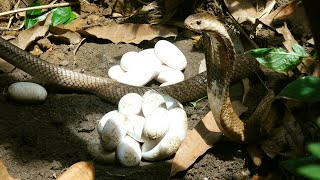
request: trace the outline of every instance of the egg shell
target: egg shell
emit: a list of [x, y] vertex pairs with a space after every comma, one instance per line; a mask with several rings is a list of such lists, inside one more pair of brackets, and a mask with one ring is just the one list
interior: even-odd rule
[[46, 100], [47, 96], [47, 92], [45, 88], [35, 83], [29, 82], [19, 82], [11, 84], [8, 88], [8, 96], [13, 100], [20, 103], [40, 103]]
[[125, 136], [127, 132], [128, 128], [128, 121], [127, 117], [123, 114], [118, 112], [116, 115], [112, 115], [107, 121], [104, 126], [101, 133], [101, 143], [104, 150], [109, 151], [113, 151]]
[[163, 97], [165, 101], [167, 109], [169, 110], [174, 108], [178, 107], [183, 109], [184, 108], [182, 104], [177, 100], [168, 95], [162, 94]]
[[139, 94], [135, 93], [129, 93], [125, 95], [120, 99], [120, 100], [118, 104], [118, 111], [126, 115], [136, 115], [140, 113], [141, 112], [142, 98]]
[[180, 146], [185, 137], [186, 137], [188, 124], [187, 123], [187, 117], [186, 113], [183, 109], [179, 108], [175, 108], [168, 111], [168, 118], [170, 122], [170, 126], [169, 129], [163, 138], [157, 143], [157, 141], [146, 141], [142, 146], [142, 157], [147, 160], [151, 161], [155, 161], [162, 160], [170, 156], [176, 152]]
[[168, 111], [167, 109], [162, 107], [158, 107], [149, 114], [146, 118], [146, 119], [143, 130], [143, 136], [147, 138], [153, 140], [162, 137], [167, 131], [169, 127], [168, 115]]
[[143, 86], [153, 79], [154, 77], [158, 75], [158, 72], [151, 69], [144, 69], [144, 67], [142, 66], [138, 68], [140, 69], [135, 69], [127, 72], [117, 80], [122, 83], [134, 86]]
[[125, 74], [125, 71], [119, 66], [121, 65], [114, 65], [116, 66], [112, 66], [108, 71], [108, 76], [112, 79], [117, 80]]
[[164, 40], [161, 40], [157, 42], [154, 47], [156, 56], [165, 64], [168, 66], [178, 70], [184, 70], [187, 65], [187, 61], [185, 56], [184, 55], [175, 45], [168, 41]]
[[129, 123], [128, 124], [128, 130], [127, 135], [128, 135], [135, 139], [136, 141], [141, 142], [145, 142], [146, 140], [146, 138], [142, 134], [145, 122], [145, 117], [137, 115], [132, 115], [128, 116], [128, 118]]
[[125, 71], [128, 71], [133, 70], [140, 66], [141, 66], [142, 60], [141, 62], [140, 57], [138, 53], [139, 52], [132, 51], [130, 51], [126, 53], [121, 57], [120, 64], [121, 68]]
[[111, 111], [107, 113], [102, 117], [98, 123], [97, 128], [97, 130], [100, 136], [102, 135], [102, 131], [105, 125], [105, 124], [111, 116], [116, 115], [117, 115], [118, 111], [116, 110], [112, 110], [114, 111]]
[[157, 57], [155, 53], [154, 48], [148, 48], [150, 49], [146, 49], [139, 52], [139, 55], [143, 64], [144, 67], [149, 69], [153, 69], [159, 73], [161, 69], [162, 61]]
[[96, 160], [103, 163], [112, 164], [116, 162], [116, 155], [115, 151], [109, 152], [104, 150], [101, 145], [100, 139], [93, 139], [88, 143], [87, 148], [90, 155]]
[[121, 164], [122, 165], [128, 167], [136, 166], [140, 163], [142, 158], [141, 154], [141, 150], [140, 145], [139, 143], [129, 136], [125, 136], [125, 137], [120, 143], [117, 147], [117, 149], [116, 154], [118, 159]]
[[160, 71], [159, 75], [155, 77], [155, 81], [156, 80], [161, 83], [171, 82], [172, 83], [176, 83], [180, 82], [184, 80], [184, 74], [179, 70], [169, 67], [165, 65], [162, 65], [160, 69]]
[[146, 117], [155, 109], [159, 107], [166, 107], [165, 101], [163, 95], [154, 90], [150, 90], [146, 92], [145, 93], [142, 97], [142, 111], [144, 116]]

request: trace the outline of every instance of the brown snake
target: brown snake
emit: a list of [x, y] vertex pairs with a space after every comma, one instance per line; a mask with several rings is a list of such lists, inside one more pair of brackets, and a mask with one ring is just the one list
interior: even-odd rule
[[[268, 112], [268, 107], [270, 110], [272, 96], [266, 96], [262, 101], [247, 123], [243, 123], [234, 112], [229, 97], [229, 88], [230, 82], [246, 77], [251, 73], [250, 67], [259, 68], [257, 62], [253, 63], [252, 66], [248, 67], [248, 62], [244, 63], [240, 61], [236, 61], [234, 48], [230, 38], [226, 30], [222, 24], [211, 16], [207, 14], [196, 14], [188, 17], [185, 21], [186, 26], [193, 30], [202, 31], [204, 42], [204, 46], [207, 62], [207, 76], [205, 72], [179, 83], [173, 85], [162, 87], [138, 87], [122, 84], [109, 78], [98, 77], [76, 72], [59, 67], [42, 60], [0, 38], [0, 57], [15, 66], [35, 77], [49, 84], [53, 84], [77, 90], [80, 90], [92, 93], [109, 102], [117, 103], [124, 94], [135, 92], [135, 93], [142, 94], [148, 90], [153, 89], [157, 91], [171, 96], [183, 103], [205, 96], [207, 92], [214, 117], [223, 133], [232, 139], [241, 142], [251, 142], [256, 136], [258, 127], [254, 127], [257, 121]], [[208, 77], [208, 89], [207, 86], [207, 79]]]

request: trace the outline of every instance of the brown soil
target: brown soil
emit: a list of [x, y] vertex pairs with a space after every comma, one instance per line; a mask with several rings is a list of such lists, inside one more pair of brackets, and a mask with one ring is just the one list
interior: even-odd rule
[[[98, 137], [96, 126], [100, 118], [106, 113], [117, 108], [117, 106], [103, 101], [94, 95], [84, 94], [77, 94], [73, 92], [63, 92], [49, 87], [49, 96], [43, 104], [37, 105], [25, 105], [17, 104], [8, 100], [2, 94], [0, 104], [1, 113], [0, 118], [0, 158], [4, 163], [13, 177], [23, 179], [53, 179], [58, 176], [69, 166], [79, 161], [93, 161], [87, 151], [86, 146], [89, 141]], [[197, 161], [190, 169], [175, 176], [175, 178], [190, 179], [201, 179], [205, 178], [214, 179], [247, 179], [254, 174], [255, 169], [250, 168], [252, 164], [248, 156], [245, 146], [230, 142], [220, 142]], [[109, 67], [118, 62], [123, 53], [149, 46], [154, 43], [143, 44], [139, 47], [128, 44], [118, 44], [86, 41], [79, 49], [75, 57], [77, 65], [73, 66], [74, 58], [72, 53], [75, 46], [67, 45], [55, 45], [52, 52], [43, 54], [42, 57], [53, 63], [63, 65], [70, 69], [105, 76]], [[96, 179], [166, 179], [170, 172], [170, 165], [167, 161], [154, 163], [142, 162], [140, 166], [135, 168], [125, 168], [118, 165], [108, 165], [95, 162]], [[177, 39], [173, 41], [187, 57], [189, 65], [184, 74], [194, 75], [197, 71], [199, 63], [204, 57], [203, 53], [192, 50], [192, 40]], [[185, 108], [187, 112], [190, 130], [209, 110], [208, 104], [205, 99], [195, 107], [185, 104]], [[6, 88], [2, 85], [1, 89]], [[236, 91], [240, 91], [241, 87]]]

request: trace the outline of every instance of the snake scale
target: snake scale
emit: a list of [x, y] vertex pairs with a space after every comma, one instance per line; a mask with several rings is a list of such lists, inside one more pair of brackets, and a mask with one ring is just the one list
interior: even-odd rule
[[204, 96], [208, 93], [211, 109], [217, 123], [224, 134], [234, 140], [240, 142], [251, 142], [256, 136], [257, 131], [255, 127], [256, 122], [266, 113], [271, 105], [270, 100], [272, 96], [266, 96], [259, 105], [247, 123], [243, 123], [234, 112], [229, 97], [229, 86], [231, 82], [248, 76], [252, 72], [251, 68], [258, 69], [259, 67], [256, 61], [252, 66], [248, 66], [248, 62], [236, 61], [234, 48], [231, 39], [223, 25], [212, 16], [204, 13], [191, 15], [185, 20], [185, 24], [189, 29], [202, 32], [205, 52], [207, 63], [207, 72], [201, 73], [182, 82], [173, 85], [162, 87], [137, 87], [123, 84], [109, 78], [93, 76], [68, 70], [42, 60], [0, 38], [0, 57], [29, 74], [48, 84], [52, 84], [76, 90], [79, 90], [94, 94], [107, 101], [113, 103], [117, 103], [125, 94], [134, 92], [140, 94], [152, 89], [165, 94], [169, 95], [183, 103], [197, 99]]

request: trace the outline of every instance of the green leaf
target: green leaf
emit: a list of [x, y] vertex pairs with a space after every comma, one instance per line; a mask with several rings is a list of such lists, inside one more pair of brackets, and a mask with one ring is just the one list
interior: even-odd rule
[[76, 19], [77, 15], [76, 17], [75, 12], [74, 14], [72, 11], [71, 16], [68, 21], [64, 23], [64, 25], [68, 25], [69, 24], [75, 19]]
[[293, 44], [292, 47], [293, 51], [301, 57], [307, 57], [308, 55], [304, 49], [303, 47], [298, 44]]
[[[30, 15], [32, 16], [35, 15], [40, 15], [41, 14], [41, 10], [39, 9], [35, 10], [32, 10], [26, 11], [27, 18], [29, 14]], [[33, 7], [40, 6], [40, 2], [38, 1], [35, 2], [30, 4], [28, 7]]]
[[306, 165], [298, 168], [297, 171], [299, 174], [311, 179], [316, 180], [320, 180], [320, 165], [318, 164], [309, 164], [311, 165]]
[[301, 167], [314, 163], [316, 163], [318, 160], [319, 159], [313, 156], [306, 156], [308, 157], [304, 157], [295, 159], [291, 159], [280, 162], [280, 165], [286, 169], [290, 172], [295, 175], [297, 175], [297, 170], [300, 166]]
[[288, 52], [282, 48], [264, 48], [254, 49], [250, 51], [250, 53], [259, 63], [268, 68], [272, 69], [276, 71], [282, 71], [286, 72], [294, 68], [299, 64], [301, 63], [303, 57], [307, 56], [307, 55], [303, 48], [299, 45], [293, 45], [293, 48], [295, 52]]
[[56, 25], [62, 24], [66, 22], [71, 18], [72, 14], [72, 12], [71, 7], [64, 7], [60, 8], [56, 8], [53, 12], [52, 21], [52, 25], [54, 26], [58, 26]]
[[25, 23], [25, 29], [28, 29], [32, 27], [38, 22], [45, 20], [45, 19], [51, 11], [49, 11], [39, 16], [32, 18], [26, 18]]
[[300, 78], [290, 83], [280, 92], [278, 96], [282, 97], [280, 98], [285, 98], [294, 100], [312, 103], [312, 102], [316, 102], [320, 101], [320, 78], [318, 77], [310, 76], [307, 76]]
[[318, 157], [316, 158], [320, 158], [320, 143], [312, 143], [308, 145], [307, 148], [312, 155]]

